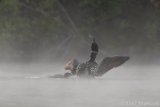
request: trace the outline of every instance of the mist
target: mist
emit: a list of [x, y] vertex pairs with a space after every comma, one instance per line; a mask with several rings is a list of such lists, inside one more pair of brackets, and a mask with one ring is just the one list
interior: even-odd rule
[[[24, 107], [95, 107], [99, 106], [102, 107], [157, 107], [160, 105], [160, 87], [158, 84], [160, 81], [160, 75], [159, 68], [160, 60], [159, 56], [160, 50], [160, 29], [159, 31], [160, 23], [160, 1], [158, 0], [75, 0], [6, 0], [1, 0], [0, 3], [0, 80], [0, 106], [5, 107], [15, 107], [19, 106]], [[82, 63], [88, 61], [90, 57], [92, 40], [94, 37], [99, 47], [99, 51], [95, 61], [99, 64], [105, 57], [122, 56], [128, 56], [131, 58], [121, 66], [112, 69], [101, 77], [97, 77], [93, 79], [83, 79], [77, 76], [73, 76], [70, 78], [50, 78], [56, 74], [64, 74], [69, 71], [64, 70], [64, 65], [70, 60], [74, 58]]]
[[158, 94], [160, 88], [158, 84], [159, 82], [159, 67], [145, 67], [147, 66], [142, 67], [123, 65], [125, 66], [110, 71], [102, 77], [94, 79], [83, 79], [74, 77], [67, 79], [57, 79], [49, 78], [47, 77], [56, 73], [63, 73], [65, 72], [60, 70], [58, 65], [56, 70], [55, 67], [56, 66], [40, 65], [37, 67], [34, 63], [32, 66], [24, 65], [18, 65], [17, 68], [9, 65], [7, 70], [5, 67], [1, 70], [0, 84], [1, 90], [0, 105], [6, 107], [15, 107], [19, 106], [26, 107], [58, 107], [64, 106], [69, 107], [94, 107], [99, 106], [106, 107], [104, 106], [119, 107], [124, 107], [137, 106], [141, 107], [145, 106], [154, 107], [159, 106], [159, 99], [160, 95]]

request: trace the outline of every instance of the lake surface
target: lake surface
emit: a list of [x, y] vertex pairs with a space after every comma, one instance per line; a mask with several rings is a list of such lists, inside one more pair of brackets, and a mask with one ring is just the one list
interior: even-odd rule
[[[101, 78], [90, 80], [87, 79], [83, 80], [75, 77], [68, 79], [57, 79], [47, 78], [47, 76], [42, 74], [38, 76], [38, 73], [32, 74], [28, 73], [28, 74], [22, 75], [23, 73], [18, 72], [20, 75], [9, 76], [5, 75], [0, 77], [0, 107], [159, 107], [160, 105], [160, 84], [159, 86], [160, 81], [158, 78], [158, 68], [155, 72], [157, 73], [139, 73], [142, 69], [139, 72], [137, 68], [133, 68], [129, 72], [129, 68], [121, 67], [123, 68], [116, 69], [110, 72]], [[117, 73], [116, 70], [121, 70]], [[17, 74], [12, 72], [11, 74]]]

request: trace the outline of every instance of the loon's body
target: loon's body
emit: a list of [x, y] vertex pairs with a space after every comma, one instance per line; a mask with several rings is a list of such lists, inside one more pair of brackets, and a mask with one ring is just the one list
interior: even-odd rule
[[95, 59], [96, 59], [96, 57], [98, 53], [98, 46], [95, 40], [94, 38], [91, 46], [91, 51], [90, 58], [87, 62], [81, 63], [75, 59], [73, 59], [66, 64], [65, 66], [65, 70], [70, 70], [72, 75], [77, 75], [78, 77], [85, 78], [93, 78], [95, 75], [96, 70], [98, 66], [98, 65]]
[[108, 71], [115, 67], [117, 67], [121, 65], [126, 62], [126, 61], [130, 59], [129, 58], [128, 56], [122, 56], [108, 57], [104, 58], [100, 64], [97, 64], [96, 60], [95, 60], [98, 53], [98, 46], [96, 42], [95, 43], [95, 39], [94, 38], [91, 46], [91, 50], [90, 59], [87, 61], [83, 63], [78, 63], [80, 62], [76, 59], [73, 59], [68, 62], [65, 66], [65, 70], [69, 70], [70, 71], [68, 74], [68, 72], [63, 75], [58, 75], [60, 74], [52, 76], [52, 78], [69, 78], [71, 76], [75, 75], [81, 78], [93, 78], [98, 76], [102, 76], [104, 74]]

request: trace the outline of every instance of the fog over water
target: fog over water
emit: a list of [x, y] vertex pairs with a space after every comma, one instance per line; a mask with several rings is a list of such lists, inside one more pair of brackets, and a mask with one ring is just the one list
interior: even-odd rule
[[[160, 60], [159, 56], [160, 50], [160, 0], [0, 0], [0, 107], [160, 107], [160, 88], [159, 84], [160, 80]], [[92, 54], [98, 54], [96, 60], [100, 64], [103, 58], [115, 56], [129, 56], [131, 59], [121, 66], [111, 70], [101, 77], [99, 77], [92, 79], [84, 79], [74, 76], [67, 79], [60, 79], [48, 78], [51, 76], [58, 74], [63, 74], [68, 72], [64, 70], [64, 66], [70, 59], [75, 58], [79, 59], [80, 62], [85, 62], [89, 60], [91, 52], [91, 44], [94, 42], [94, 38], [99, 47], [99, 51], [92, 50]]]
[[15, 107], [19, 106], [24, 107], [98, 107], [96, 106], [105, 107], [109, 106], [112, 107], [145, 107], [143, 106], [152, 107], [159, 107], [160, 103], [160, 87], [158, 83], [160, 82], [159, 76], [160, 76], [159, 70], [159, 66], [154, 65], [152, 66], [144, 66], [146, 65], [141, 66], [135, 65], [137, 66], [130, 65], [130, 61], [122, 66], [114, 69], [107, 73], [103, 76], [99, 78], [93, 79], [82, 79], [74, 77], [67, 79], [59, 79], [49, 78], [47, 77], [56, 74], [62, 74], [66, 72], [63, 68], [63, 64], [46, 63], [11, 64], [7, 64], [1, 63], [0, 72], [1, 76], [0, 77], [0, 106], [5, 107]]

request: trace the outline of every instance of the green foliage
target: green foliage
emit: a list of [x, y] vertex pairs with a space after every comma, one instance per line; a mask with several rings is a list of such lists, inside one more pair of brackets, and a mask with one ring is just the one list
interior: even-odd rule
[[[1, 0], [0, 3], [0, 47], [3, 47], [4, 44], [18, 51], [23, 51], [23, 53], [30, 54], [35, 52], [41, 49], [45, 49], [50, 46], [57, 47], [62, 43], [63, 43], [66, 38], [71, 35], [77, 35], [77, 40], [75, 43], [82, 37], [87, 38], [87, 35], [92, 34], [96, 36], [102, 44], [102, 48], [106, 49], [112, 49], [112, 47], [118, 50], [130, 51], [131, 50], [148, 52], [153, 50], [160, 50], [159, 46], [155, 49], [155, 45], [160, 46], [159, 40], [159, 28], [160, 24], [158, 23], [160, 18], [159, 10], [155, 10], [153, 6], [144, 0], [139, 1], [137, 0], [131, 0], [133, 1], [125, 0], [69, 0], [67, 1], [63, 0], [59, 0], [59, 2], [56, 0]], [[78, 28], [78, 35], [74, 27]], [[73, 27], [72, 23], [76, 24]], [[70, 22], [71, 19], [74, 22]], [[152, 13], [152, 15], [149, 14]]]

